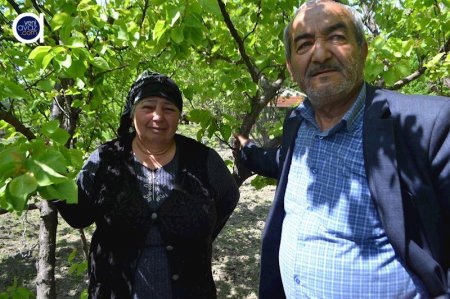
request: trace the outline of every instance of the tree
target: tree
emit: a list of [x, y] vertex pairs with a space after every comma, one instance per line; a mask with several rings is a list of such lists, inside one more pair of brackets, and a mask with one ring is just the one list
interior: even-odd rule
[[[200, 124], [197, 139], [219, 137], [233, 149], [232, 131], [247, 135], [253, 130], [263, 110], [283, 88], [296, 86], [287, 77], [281, 32], [292, 16], [297, 2], [285, 0], [211, 0], [173, 1], [151, 0], [102, 1], [86, 0], [24, 1], [0, 0], [0, 67], [2, 71], [0, 95], [0, 207], [5, 211], [21, 211], [35, 204], [41, 207], [43, 240], [39, 275], [44, 274], [38, 281], [38, 298], [54, 298], [53, 270], [56, 223], [56, 212], [46, 200], [53, 199], [76, 201], [76, 187], [74, 179], [83, 162], [83, 155], [93, 150], [99, 143], [114, 137], [123, 102], [133, 79], [146, 68], [170, 74], [180, 86], [188, 103], [186, 109], [189, 119]], [[347, 1], [363, 14], [371, 49], [366, 68], [366, 76], [369, 81], [393, 89], [402, 88], [406, 91], [449, 95], [450, 4], [448, 0], [438, 1], [429, 0], [377, 1]], [[12, 20], [22, 12], [44, 13], [45, 17], [45, 41], [41, 44], [23, 45], [14, 39], [11, 28]], [[240, 184], [251, 175], [235, 158], [234, 178]], [[281, 119], [262, 124], [272, 130], [281, 127]]]

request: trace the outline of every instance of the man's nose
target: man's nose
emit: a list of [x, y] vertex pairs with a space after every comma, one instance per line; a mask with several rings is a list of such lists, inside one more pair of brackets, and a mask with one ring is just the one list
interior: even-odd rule
[[318, 63], [322, 63], [329, 59], [331, 56], [331, 54], [329, 50], [327, 42], [323, 39], [319, 38], [315, 42], [314, 46], [312, 50], [312, 56], [311, 60], [314, 62]]

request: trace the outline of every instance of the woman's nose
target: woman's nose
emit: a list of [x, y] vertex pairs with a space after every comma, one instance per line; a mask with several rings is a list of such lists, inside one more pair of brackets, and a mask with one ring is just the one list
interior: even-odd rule
[[157, 120], [161, 119], [163, 115], [163, 111], [162, 106], [161, 108], [158, 104], [153, 112], [153, 120]]

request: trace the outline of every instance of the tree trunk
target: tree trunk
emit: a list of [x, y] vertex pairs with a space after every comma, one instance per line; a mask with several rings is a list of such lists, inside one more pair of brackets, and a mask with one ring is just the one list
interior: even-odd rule
[[39, 254], [37, 264], [37, 274], [36, 283], [37, 299], [52, 299], [56, 298], [55, 276], [54, 277], [55, 269], [55, 255], [56, 243], [57, 219], [57, 211], [50, 203], [45, 200], [41, 202], [40, 212], [41, 222], [40, 221], [39, 242]]

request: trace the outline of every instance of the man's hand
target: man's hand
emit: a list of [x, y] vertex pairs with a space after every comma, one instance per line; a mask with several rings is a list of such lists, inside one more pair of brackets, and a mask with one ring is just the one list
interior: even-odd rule
[[250, 142], [250, 140], [242, 135], [240, 134], [235, 134], [234, 136], [239, 142], [241, 148], [242, 148]]

